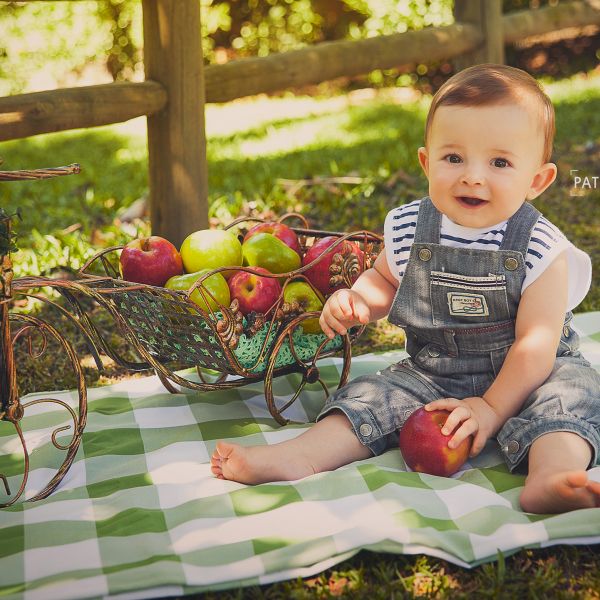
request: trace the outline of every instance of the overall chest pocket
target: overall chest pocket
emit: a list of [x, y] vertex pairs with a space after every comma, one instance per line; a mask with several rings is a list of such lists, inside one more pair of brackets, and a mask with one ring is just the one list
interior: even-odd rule
[[437, 325], [450, 326], [455, 323], [476, 324], [489, 324], [493, 322], [506, 321], [511, 319], [506, 286], [506, 279], [504, 275], [468, 276], [446, 272], [430, 271], [430, 292], [433, 323]]

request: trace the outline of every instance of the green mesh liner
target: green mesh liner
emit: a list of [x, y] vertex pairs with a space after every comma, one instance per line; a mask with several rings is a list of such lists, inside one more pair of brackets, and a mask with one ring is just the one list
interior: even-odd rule
[[223, 350], [221, 343], [204, 319], [196, 313], [188, 311], [185, 303], [179, 302], [170, 296], [150, 293], [143, 291], [125, 292], [113, 298], [117, 308], [131, 329], [150, 354], [162, 362], [175, 361], [187, 366], [200, 366], [234, 374], [234, 370]]
[[[131, 330], [147, 351], [158, 360], [162, 362], [176, 361], [185, 366], [198, 366], [224, 373], [236, 374], [236, 370], [225, 354], [221, 340], [214, 335], [213, 331], [205, 319], [195, 312], [190, 312], [186, 304], [173, 296], [156, 291], [124, 291], [112, 296], [113, 302]], [[234, 353], [241, 366], [256, 375], [264, 372], [281, 328], [273, 325], [270, 334], [268, 322], [254, 336], [242, 333]], [[292, 334], [292, 345], [299, 360], [307, 363], [312, 361], [320, 345], [327, 337], [323, 334], [305, 334], [299, 325]], [[289, 337], [285, 339], [276, 356], [275, 368], [278, 369], [292, 365], [297, 362], [290, 347]], [[326, 344], [321, 353], [338, 351], [342, 346], [342, 338], [337, 336]], [[268, 335], [263, 360], [256, 364]], [[243, 324], [245, 330], [248, 324], [244, 318]], [[222, 315], [216, 313], [217, 319]]]
[[[238, 345], [235, 350], [236, 357], [242, 366], [256, 374], [264, 372], [267, 366], [267, 362], [272, 353], [271, 351], [277, 336], [277, 331], [274, 327], [269, 336], [264, 360], [256, 364], [259, 355], [268, 333], [269, 324], [267, 323], [253, 336], [249, 337], [244, 334], [241, 335]], [[315, 355], [320, 345], [327, 337], [323, 334], [304, 333], [300, 326], [292, 332], [292, 344], [296, 355], [302, 362], [310, 362]], [[291, 365], [297, 362], [290, 347], [289, 336], [279, 350], [275, 362], [275, 369], [277, 369]], [[322, 352], [333, 352], [339, 350], [342, 346], [342, 338], [338, 335], [325, 345]]]

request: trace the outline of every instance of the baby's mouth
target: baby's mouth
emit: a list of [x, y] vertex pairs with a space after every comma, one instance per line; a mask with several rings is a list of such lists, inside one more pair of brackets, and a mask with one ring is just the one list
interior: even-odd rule
[[479, 198], [473, 197], [464, 196], [460, 196], [456, 198], [463, 206], [472, 207], [477, 207], [482, 205], [486, 203], [486, 201]]

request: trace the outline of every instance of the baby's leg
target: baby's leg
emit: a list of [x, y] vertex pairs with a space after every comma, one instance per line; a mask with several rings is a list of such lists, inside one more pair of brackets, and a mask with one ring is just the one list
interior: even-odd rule
[[525, 512], [540, 513], [559, 513], [581, 508], [600, 507], [600, 483], [589, 480], [586, 470], [592, 456], [591, 446], [585, 439], [574, 433], [562, 431], [542, 435], [534, 441], [529, 452], [529, 473], [519, 500], [522, 508]]
[[334, 410], [298, 437], [277, 444], [247, 447], [223, 441], [218, 441], [211, 459], [211, 471], [219, 478], [250, 484], [254, 484], [272, 481], [287, 481], [299, 479], [315, 473], [333, 470], [343, 465], [373, 456], [371, 451], [358, 440], [348, 419], [340, 410]]

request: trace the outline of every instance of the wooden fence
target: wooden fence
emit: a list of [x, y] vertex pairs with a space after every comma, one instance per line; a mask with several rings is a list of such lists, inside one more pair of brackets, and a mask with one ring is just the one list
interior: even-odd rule
[[[146, 115], [148, 123], [150, 217], [154, 233], [166, 237], [178, 245], [190, 231], [206, 227], [208, 219], [206, 149], [203, 106], [208, 102], [226, 102], [240, 97], [322, 82], [343, 76], [354, 76], [376, 70], [452, 58], [459, 67], [482, 62], [504, 62], [504, 46], [529, 36], [566, 28], [600, 24], [600, 0], [570, 1], [538, 9], [502, 14], [502, 0], [455, 0], [455, 21], [452, 25], [360, 40], [327, 42], [267, 57], [235, 60], [223, 65], [203, 66], [200, 34], [200, 0], [142, 0], [143, 12], [145, 81], [136, 83], [114, 83], [16, 95], [0, 99], [0, 141], [57, 131], [111, 124]], [[81, 162], [85, 169], [85, 157], [73, 157]]]

